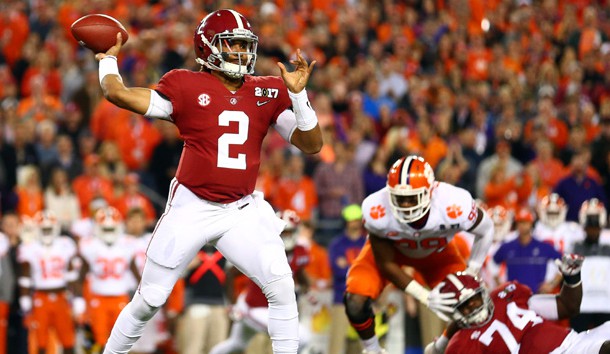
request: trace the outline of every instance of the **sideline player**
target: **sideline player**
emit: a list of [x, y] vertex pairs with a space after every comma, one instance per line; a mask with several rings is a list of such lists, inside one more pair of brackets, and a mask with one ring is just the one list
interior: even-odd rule
[[457, 300], [450, 315], [454, 321], [449, 327], [448, 334], [427, 345], [425, 354], [455, 354], [462, 353], [485, 354], [534, 353], [549, 353], [610, 354], [610, 321], [591, 330], [578, 333], [555, 323], [553, 320], [571, 318], [579, 313], [582, 297], [582, 285], [580, 273], [584, 258], [575, 254], [564, 254], [561, 260], [555, 260], [564, 279], [559, 295], [541, 294], [533, 295], [528, 287], [515, 281], [506, 283], [498, 287], [489, 295], [481, 279], [465, 273], [449, 274], [439, 286], [439, 291]]
[[299, 49], [292, 63], [296, 69], [290, 73], [282, 63], [278, 63], [282, 77], [253, 77], [258, 40], [246, 18], [234, 10], [222, 9], [211, 13], [202, 20], [194, 34], [194, 48], [201, 71], [173, 70], [163, 76], [155, 89], [126, 87], [119, 73], [117, 59], [121, 46], [121, 34], [117, 33], [117, 43], [105, 53], [98, 53], [100, 82], [105, 98], [117, 106], [153, 118], [168, 120], [176, 124], [185, 143], [176, 176], [171, 182], [166, 209], [157, 224], [150, 244], [139, 290], [117, 319], [104, 353], [127, 353], [141, 334], [146, 323], [165, 302], [174, 285], [191, 260], [205, 243], [213, 243], [226, 258], [263, 289], [269, 303], [269, 333], [272, 339], [274, 353], [296, 353], [298, 348], [298, 311], [291, 272], [279, 234], [284, 226], [262, 194], [254, 191], [259, 168], [262, 143], [270, 127], [274, 127], [284, 139], [306, 153], [318, 153], [322, 146], [322, 137], [315, 112], [309, 102], [305, 88], [315, 63], [308, 64]]
[[[466, 269], [473, 274], [477, 274], [481, 268], [493, 239], [494, 228], [492, 220], [478, 207], [468, 191], [443, 182], [436, 182], [432, 168], [422, 157], [412, 155], [398, 159], [393, 165], [388, 174], [387, 186], [367, 197], [362, 204], [364, 223], [369, 237], [358, 257], [349, 269], [345, 299], [347, 317], [358, 333], [366, 354], [384, 353], [375, 334], [372, 301], [376, 299], [386, 285], [390, 282], [399, 289], [403, 289], [442, 318], [448, 320], [441, 311], [454, 300], [447, 301], [438, 294], [430, 291], [403, 271], [403, 266], [411, 266], [421, 274], [426, 284], [432, 288], [448, 274]], [[458, 231], [468, 231], [476, 237], [467, 264], [455, 244], [450, 241]]]
[[76, 339], [75, 334], [75, 324], [71, 316], [83, 314], [85, 306], [83, 298], [79, 297], [74, 298], [71, 305], [67, 286], [76, 281], [78, 277], [76, 266], [77, 247], [74, 241], [70, 238], [61, 234], [59, 221], [53, 212], [47, 210], [36, 214], [33, 219], [32, 237], [31, 242], [24, 242], [19, 245], [18, 252], [18, 258], [20, 273], [18, 280], [20, 291], [19, 303], [21, 310], [31, 318], [28, 326], [35, 339], [39, 354], [46, 353], [50, 339], [50, 331], [54, 330], [65, 354], [73, 354]]

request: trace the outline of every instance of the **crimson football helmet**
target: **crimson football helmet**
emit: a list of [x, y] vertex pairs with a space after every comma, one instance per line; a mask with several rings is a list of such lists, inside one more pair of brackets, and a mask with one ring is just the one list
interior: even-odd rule
[[281, 237], [284, 243], [286, 251], [292, 251], [296, 245], [298, 236], [297, 230], [300, 223], [300, 218], [294, 210], [287, 209], [276, 213], [276, 215], [286, 223], [285, 227], [281, 234]]
[[39, 240], [42, 244], [46, 246], [50, 246], [56, 238], [60, 236], [60, 227], [59, 222], [55, 213], [49, 210], [40, 211], [35, 214], [33, 220], [37, 228], [37, 235]]
[[566, 220], [567, 210], [567, 205], [564, 200], [556, 193], [551, 193], [540, 200], [537, 206], [537, 213], [539, 218], [542, 223], [554, 229], [560, 225]]
[[94, 235], [109, 245], [113, 244], [123, 232], [122, 218], [118, 210], [111, 206], [107, 206], [98, 210], [95, 214], [94, 219], [95, 226], [94, 227]]
[[[251, 27], [249, 23], [244, 16], [233, 10], [227, 9], [223, 9], [212, 12], [201, 21], [194, 34], [194, 47], [196, 55], [196, 62], [211, 70], [217, 70], [232, 78], [240, 78], [244, 75], [253, 73], [257, 55], [258, 37], [253, 34]], [[233, 51], [231, 47], [237, 41], [243, 41], [245, 51]]]
[[413, 155], [401, 158], [394, 163], [388, 174], [387, 184], [390, 200], [390, 205], [393, 213], [397, 220], [403, 223], [410, 223], [419, 220], [429, 211], [431, 204], [431, 190], [435, 181], [434, 173], [432, 167], [421, 157]]
[[512, 213], [508, 209], [501, 205], [497, 205], [497, 206], [487, 209], [487, 212], [494, 224], [494, 241], [498, 242], [503, 240], [510, 231], [513, 219]]
[[602, 202], [597, 199], [598, 198], [594, 198], [583, 202], [579, 211], [579, 221], [581, 226], [584, 227], [594, 225], [603, 228], [606, 226], [607, 218], [607, 212]]
[[[454, 308], [453, 313], [449, 314], [452, 318], [461, 328], [479, 327], [484, 325], [489, 322], [492, 317], [494, 309], [493, 303], [483, 282], [481, 279], [469, 273], [461, 272], [448, 274], [440, 286], [440, 294], [452, 294], [456, 302], [452, 307]], [[480, 301], [476, 301], [475, 297], [480, 296]]]

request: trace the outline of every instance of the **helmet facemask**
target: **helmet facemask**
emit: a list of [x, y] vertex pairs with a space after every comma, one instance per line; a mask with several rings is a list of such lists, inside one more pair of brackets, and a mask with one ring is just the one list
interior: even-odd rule
[[[210, 50], [201, 50], [202, 53], [210, 53], [206, 58], [196, 57], [197, 63], [204, 66], [209, 69], [223, 72], [227, 76], [235, 79], [240, 78], [247, 74], [253, 74], [257, 55], [258, 37], [249, 30], [245, 29], [235, 28], [231, 32], [227, 31], [215, 34], [210, 42], [202, 31], [200, 26], [197, 35], [201, 37], [201, 42]], [[239, 41], [244, 42], [246, 47], [245, 51], [233, 51], [232, 46]]]
[[60, 232], [59, 229], [59, 225], [42, 225], [40, 228], [40, 241], [43, 245], [48, 246], [49, 246], [53, 243], [54, 239], [58, 237]]
[[[395, 187], [389, 187], [389, 191], [390, 203], [392, 211], [397, 220], [403, 223], [409, 223], [414, 222], [422, 218], [429, 210], [431, 206], [430, 199], [430, 188], [422, 187], [414, 189], [407, 185], [398, 185]], [[410, 206], [400, 206], [407, 202]]]
[[[455, 310], [452, 316], [461, 328], [473, 328], [480, 327], [488, 323], [492, 317], [494, 309], [493, 303], [490, 298], [487, 291], [483, 286], [475, 290], [467, 289], [471, 292], [468, 296], [468, 291], [463, 291], [460, 297], [464, 298], [455, 305]], [[481, 304], [466, 315], [462, 311], [466, 311], [472, 301]]]

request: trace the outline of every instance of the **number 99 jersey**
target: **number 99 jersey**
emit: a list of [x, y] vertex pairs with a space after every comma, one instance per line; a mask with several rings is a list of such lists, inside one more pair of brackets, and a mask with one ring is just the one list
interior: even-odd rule
[[456, 354], [460, 353], [479, 354], [489, 353], [498, 354], [525, 353], [550, 353], [561, 345], [571, 330], [544, 319], [534, 311], [530, 309], [528, 302], [532, 295], [531, 291], [527, 286], [514, 282], [509, 282], [495, 289], [490, 295], [494, 308], [491, 318], [483, 325], [479, 327], [462, 328], [452, 337], [445, 352], [447, 354]]
[[390, 197], [388, 188], [384, 188], [368, 196], [363, 202], [362, 206], [365, 228], [374, 235], [394, 241], [396, 248], [408, 258], [424, 258], [436, 252], [442, 251], [452, 239], [457, 232], [469, 230], [476, 222], [478, 214], [476, 203], [468, 191], [443, 182], [434, 182], [430, 192], [430, 208], [428, 212], [428, 218], [425, 224], [421, 229], [417, 229], [406, 223], [401, 222], [391, 213]]

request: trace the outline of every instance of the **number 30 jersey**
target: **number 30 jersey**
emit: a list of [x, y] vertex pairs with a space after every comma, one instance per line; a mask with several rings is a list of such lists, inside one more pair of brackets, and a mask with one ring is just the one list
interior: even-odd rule
[[178, 128], [184, 143], [183, 151], [176, 175], [177, 180], [199, 197], [213, 202], [228, 203], [239, 199], [253, 192], [259, 169], [262, 143], [270, 127], [276, 123], [279, 115], [291, 106], [287, 88], [280, 77], [258, 77], [245, 75], [243, 86], [235, 92], [228, 91], [220, 80], [207, 72], [197, 72], [186, 70], [172, 70], [163, 76], [155, 90], [171, 102], [173, 109], [171, 119]]
[[560, 346], [571, 330], [544, 319], [535, 312], [529, 309], [528, 302], [532, 295], [531, 290], [526, 286], [513, 281], [497, 288], [490, 294], [494, 307], [493, 315], [486, 325], [476, 328], [460, 329], [451, 339], [445, 352], [447, 354], [467, 353], [472, 354], [486, 354], [549, 353]]
[[470, 193], [464, 189], [442, 182], [436, 182], [431, 189], [431, 205], [425, 226], [420, 229], [416, 229], [409, 225], [398, 221], [391, 211], [389, 191], [386, 187], [368, 196], [363, 202], [362, 206], [365, 228], [371, 233], [394, 241], [397, 248], [406, 256], [412, 258], [423, 258], [433, 253], [442, 251], [458, 231], [468, 231], [477, 220], [478, 213], [476, 205]]
[[136, 255], [137, 247], [136, 240], [129, 236], [120, 236], [114, 243], [110, 245], [95, 237], [88, 238], [82, 240], [79, 246], [79, 250], [82, 257], [89, 266], [89, 276], [91, 292], [97, 295], [106, 296], [117, 296], [126, 294], [130, 289], [133, 282], [131, 275], [131, 263]]

